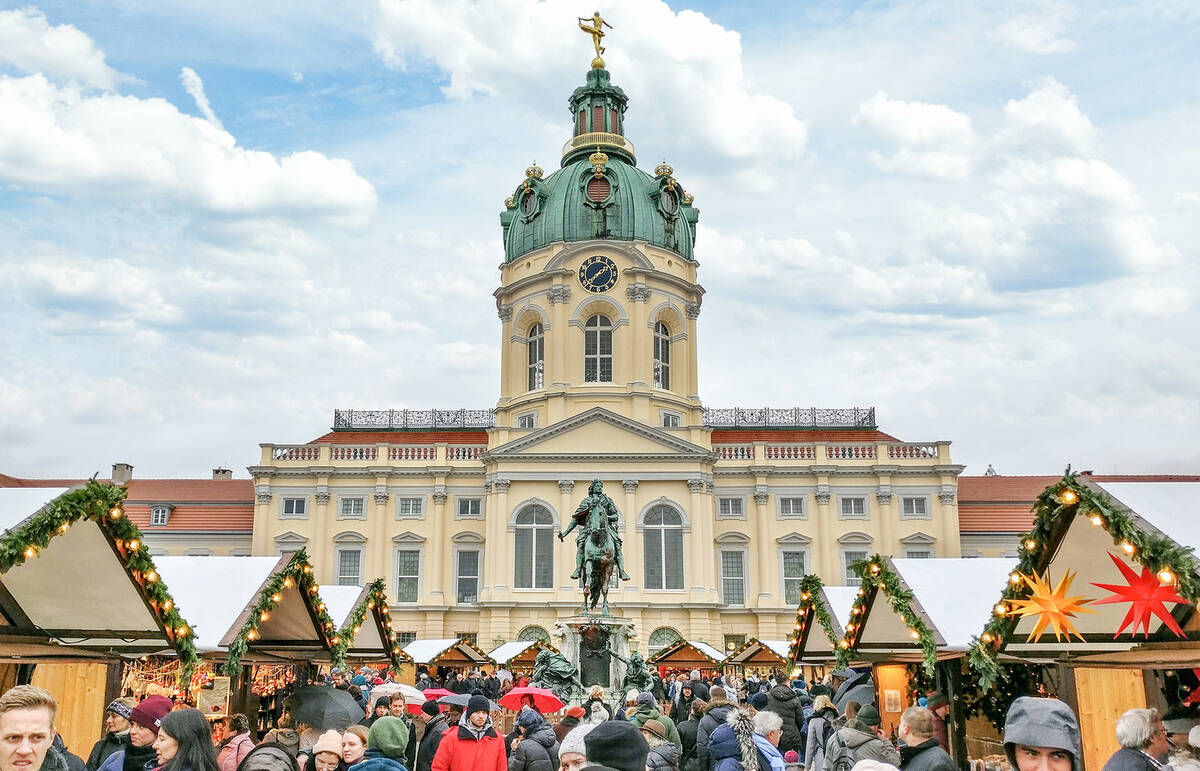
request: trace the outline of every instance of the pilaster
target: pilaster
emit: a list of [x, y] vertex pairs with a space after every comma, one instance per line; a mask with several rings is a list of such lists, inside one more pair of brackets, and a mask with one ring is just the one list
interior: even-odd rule
[[429, 545], [429, 552], [426, 559], [437, 559], [437, 568], [430, 571], [432, 581], [431, 590], [432, 603], [450, 606], [455, 604], [456, 597], [452, 588], [453, 552], [446, 535], [445, 505], [448, 498], [444, 484], [437, 484], [432, 495], [433, 509], [430, 515], [433, 520], [433, 537]]
[[756, 549], [758, 567], [757, 574], [758, 594], [757, 607], [773, 607], [773, 589], [776, 582], [774, 578], [778, 570], [778, 560], [773, 558], [772, 551], [773, 543], [769, 502], [770, 497], [766, 487], [757, 485], [753, 496], [756, 510], [756, 530], [754, 538]]

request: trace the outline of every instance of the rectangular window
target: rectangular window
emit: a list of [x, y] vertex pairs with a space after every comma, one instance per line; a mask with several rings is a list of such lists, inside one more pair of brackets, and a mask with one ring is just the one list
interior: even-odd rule
[[397, 499], [397, 518], [421, 518], [423, 510], [423, 498], [415, 497], [402, 497]]
[[361, 497], [349, 497], [341, 499], [338, 519], [365, 519], [365, 499]]
[[478, 645], [478, 633], [476, 632], [456, 631], [458, 632], [454, 632], [454, 637], [456, 638], [465, 640], [473, 645]]
[[613, 362], [613, 335], [611, 323], [607, 316], [595, 314], [585, 323], [584, 382], [612, 382]]
[[718, 498], [718, 517], [741, 517], [743, 514], [743, 498]]
[[662, 412], [661, 415], [662, 423], [662, 427], [666, 427], [673, 428], [680, 427], [681, 423], [681, 417], [678, 413]]
[[785, 603], [790, 606], [799, 605], [801, 593], [801, 580], [805, 574], [805, 553], [801, 551], [784, 551], [782, 555], [784, 594]]
[[724, 604], [731, 605], [745, 605], [745, 583], [744, 554], [740, 551], [720, 551], [721, 566], [722, 596]]
[[300, 497], [286, 497], [282, 499], [281, 518], [289, 518], [302, 519], [306, 518], [306, 505], [307, 499]]
[[482, 499], [478, 498], [457, 498], [457, 518], [462, 519], [476, 519], [481, 518]]
[[647, 527], [643, 533], [646, 589], [682, 591], [684, 582], [684, 560], [682, 527], [656, 528]]
[[337, 584], [343, 586], [355, 586], [361, 584], [361, 572], [362, 550], [355, 548], [350, 549], [339, 549], [337, 553], [337, 563], [338, 567]]
[[840, 519], [866, 519], [866, 501], [865, 497], [842, 497], [840, 500]]
[[150, 524], [154, 526], [163, 526], [167, 524], [169, 513], [169, 508], [165, 506], [154, 506], [151, 511], [151, 517]]
[[403, 647], [415, 641], [416, 637], [416, 632], [397, 632], [396, 634], [397, 644]]
[[457, 590], [457, 602], [461, 604], [472, 604], [476, 602], [478, 597], [480, 557], [480, 552], [476, 550], [462, 550], [457, 552], [457, 574], [456, 578]]
[[919, 550], [906, 550], [904, 554], [905, 558], [910, 559], [928, 559], [932, 558], [932, 552], [927, 549], [921, 549]]
[[779, 512], [781, 517], [798, 518], [805, 518], [804, 497], [789, 496], [789, 497], [779, 497]]
[[415, 603], [418, 599], [419, 569], [420, 565], [420, 552], [416, 550], [397, 550], [396, 555], [397, 572], [396, 591], [397, 603]]
[[929, 516], [927, 498], [923, 497], [904, 497], [902, 500], [902, 518], [926, 518]]
[[724, 638], [725, 649], [727, 653], [731, 653], [741, 648], [746, 642], [746, 635], [742, 634], [740, 635], [736, 634], [730, 635], [726, 634]]
[[866, 560], [869, 556], [867, 551], [853, 550], [843, 550], [842, 554], [843, 558], [844, 582], [845, 586], [857, 586], [861, 584], [861, 580], [857, 574], [852, 570], [851, 565], [857, 561], [862, 560]]
[[593, 106], [593, 119], [592, 132], [605, 132], [604, 119], [605, 121], [604, 109], [602, 106]]
[[536, 413], [529, 413], [517, 416], [517, 428], [531, 429], [536, 427]]

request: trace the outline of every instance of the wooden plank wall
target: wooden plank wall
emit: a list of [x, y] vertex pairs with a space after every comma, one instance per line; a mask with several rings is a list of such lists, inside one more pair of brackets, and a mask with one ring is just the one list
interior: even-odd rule
[[1115, 736], [1115, 720], [1128, 709], [1147, 707], [1142, 670], [1075, 668], [1074, 673], [1082, 742], [1084, 750], [1084, 771], [1100, 771], [1107, 760], [1119, 748]]
[[101, 736], [103, 729], [104, 710], [107, 705], [106, 694], [108, 671], [108, 663], [73, 663], [53, 664], [39, 663], [34, 670], [31, 684], [44, 688], [52, 694], [58, 703], [57, 728], [64, 742], [70, 751], [86, 760], [94, 744]]
[[[876, 665], [873, 672], [877, 693], [877, 703], [882, 719], [882, 727], [885, 733], [890, 736], [898, 727], [901, 714], [909, 706], [908, 699], [908, 687], [906, 666], [902, 665]], [[899, 711], [886, 711], [886, 692], [890, 690], [899, 691], [900, 697]]]

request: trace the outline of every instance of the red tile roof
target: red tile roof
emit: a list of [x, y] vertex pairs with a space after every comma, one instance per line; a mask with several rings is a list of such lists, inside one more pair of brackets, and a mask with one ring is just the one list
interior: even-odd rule
[[713, 429], [710, 440], [715, 444], [741, 443], [759, 441], [812, 443], [817, 442], [893, 442], [898, 440], [894, 437], [877, 430], [822, 430], [784, 429]]
[[251, 533], [253, 528], [254, 508], [253, 500], [242, 504], [212, 505], [201, 505], [194, 503], [176, 504], [170, 512], [166, 526], [150, 525], [150, 503], [127, 503], [125, 507], [126, 513], [130, 520], [146, 533], [187, 531], [192, 532], [236, 532]]
[[477, 430], [445, 431], [431, 430], [427, 431], [411, 430], [406, 431], [371, 432], [367, 431], [332, 431], [311, 441], [310, 444], [378, 444], [382, 443], [393, 444], [433, 444], [437, 443], [458, 444], [488, 444], [487, 431]]
[[127, 483], [127, 502], [160, 502], [164, 503], [197, 502], [209, 503], [220, 502], [233, 502], [249, 504], [252, 509], [254, 500], [253, 482], [249, 479], [216, 480], [206, 479], [138, 479], [134, 478]]

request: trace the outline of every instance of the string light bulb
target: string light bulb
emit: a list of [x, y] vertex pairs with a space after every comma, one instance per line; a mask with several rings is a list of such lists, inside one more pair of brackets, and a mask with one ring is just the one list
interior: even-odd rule
[[109, 512], [111, 519], [115, 520], [119, 519], [122, 515], [122, 509], [118, 506], [114, 506]]
[[335, 636], [331, 639], [331, 643], [336, 646], [340, 644], [341, 640], [340, 636]]
[[136, 551], [140, 549], [141, 545], [140, 541], [136, 539], [132, 539], [127, 542], [127, 548], [131, 551]]
[[914, 629], [910, 629], [910, 636], [915, 640], [919, 639], [920, 637], [918, 630]]
[[27, 558], [31, 558], [35, 557], [38, 553], [36, 547], [31, 545], [26, 548], [23, 555]]
[[1121, 545], [1122, 550], [1127, 554], [1132, 555], [1135, 550], [1135, 546], [1128, 541], [1123, 541]]
[[367, 604], [368, 609], [374, 609], [375, 607], [375, 603], [373, 600], [368, 602], [368, 606]]
[[1101, 515], [1096, 513], [1090, 516], [1090, 520], [1093, 525], [1098, 526], [1103, 525], [1103, 519]]
[[158, 578], [158, 574], [154, 570], [150, 570], [145, 573], [145, 577], [147, 582], [152, 583], [156, 582]]
[[870, 572], [874, 575], [878, 574], [881, 570], [880, 565], [876, 563], [872, 563], [870, 567]]
[[1015, 585], [1021, 583], [1021, 576], [1019, 572], [1014, 572], [1010, 574], [1009, 579], [1010, 583]]
[[162, 603], [162, 610], [165, 612], [170, 611], [173, 606], [173, 601], [169, 599]]
[[1164, 568], [1158, 572], [1158, 577], [1161, 582], [1166, 584], [1173, 583], [1174, 579], [1174, 573], [1168, 568]]
[[64, 522], [58, 527], [58, 532], [60, 535], [64, 535], [68, 532], [70, 528], [70, 523]]
[[1000, 603], [995, 606], [994, 611], [996, 615], [1005, 615], [1007, 612], [1007, 607], [1004, 603]]
[[251, 629], [247, 635], [247, 639], [252, 641], [257, 639], [258, 635], [257, 630]]
[[176, 630], [178, 636], [182, 637], [186, 637], [190, 631], [188, 627], [184, 625], [180, 625]]
[[271, 598], [272, 602], [277, 603], [281, 602], [281, 595], [278, 593], [274, 593]]
[[1027, 551], [1034, 551], [1037, 547], [1037, 542], [1032, 538], [1025, 541], [1024, 545]]
[[984, 633], [981, 637], [981, 641], [985, 643], [989, 643], [993, 641], [993, 636], [989, 633]]
[[290, 576], [285, 578], [284, 583], [284, 588], [291, 588], [295, 585], [293, 580]]
[[840, 647], [844, 649], [848, 649], [850, 645], [849, 641], [847, 639], [843, 639], [840, 643]]
[[1079, 498], [1077, 493], [1073, 489], [1067, 488], [1061, 494], [1061, 500], [1064, 505], [1072, 505], [1078, 502]]
[[259, 619], [263, 622], [269, 620], [270, 616], [269, 612], [264, 610], [259, 615]]

